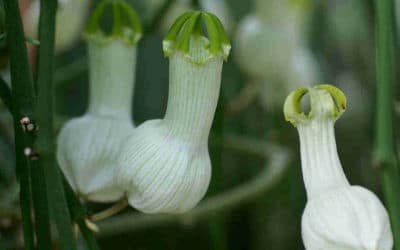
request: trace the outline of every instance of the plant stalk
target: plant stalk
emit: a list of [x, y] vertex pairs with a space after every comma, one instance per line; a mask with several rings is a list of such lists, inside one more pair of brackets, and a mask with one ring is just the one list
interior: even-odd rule
[[394, 90], [395, 66], [394, 50], [395, 46], [394, 8], [394, 4], [393, 0], [375, 0], [377, 13], [376, 22], [376, 63], [377, 85], [377, 94], [375, 148], [375, 159], [383, 173], [383, 189], [387, 206], [389, 211], [394, 239], [394, 245], [396, 250], [400, 250], [400, 176], [398, 160], [396, 156], [393, 123], [393, 105], [394, 101], [393, 94]]
[[38, 79], [37, 83], [38, 89], [38, 94], [37, 103], [35, 111], [37, 122], [40, 128], [37, 134], [37, 139], [35, 145], [35, 149], [39, 155], [38, 167], [43, 169], [48, 202], [51, 213], [51, 217], [54, 221], [58, 232], [61, 249], [65, 250], [76, 249], [76, 244], [73, 232], [73, 228], [63, 187], [60, 171], [56, 164], [55, 157], [55, 140], [53, 120], [54, 113], [53, 108], [53, 86], [54, 64], [55, 19], [57, 6], [57, 0], [41, 0], [40, 3], [41, 8], [39, 22], [39, 39], [40, 41], [38, 65]]
[[31, 210], [30, 170], [27, 159], [24, 154], [24, 148], [31, 146], [32, 139], [32, 135], [29, 135], [23, 131], [20, 122], [23, 117], [31, 117], [34, 104], [34, 90], [32, 76], [28, 62], [26, 46], [18, 4], [18, 0], [8, 0], [3, 2], [5, 11], [5, 25], [7, 36], [8, 51], [10, 63], [11, 80], [12, 90], [11, 94], [12, 100], [11, 104], [14, 121], [15, 141], [16, 163], [16, 174], [20, 184], [20, 202], [25, 249], [34, 249], [34, 233], [32, 221]]
[[85, 222], [87, 215], [87, 210], [85, 206], [81, 203], [68, 183], [65, 178], [63, 178], [64, 188], [66, 195], [68, 203], [70, 213], [74, 221], [78, 226], [89, 250], [96, 250], [100, 249], [97, 243], [94, 233], [87, 226]]

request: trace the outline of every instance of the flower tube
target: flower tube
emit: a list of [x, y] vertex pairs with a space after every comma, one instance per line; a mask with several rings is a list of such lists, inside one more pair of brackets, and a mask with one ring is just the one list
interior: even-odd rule
[[[123, 148], [120, 159], [120, 168], [118, 179], [119, 184], [126, 192], [130, 205], [146, 213], [181, 213], [193, 208], [205, 194], [209, 184], [211, 172], [211, 166], [208, 148], [208, 138], [219, 96], [223, 60], [228, 57], [230, 46], [223, 28], [218, 19], [210, 13], [198, 12], [187, 12], [178, 18], [167, 34], [163, 42], [164, 53], [170, 59], [169, 70], [169, 93], [166, 113], [164, 119], [147, 121], [135, 129], [134, 133], [128, 140]], [[209, 38], [207, 38], [200, 33], [202, 21], [205, 21]]]
[[136, 45], [141, 33], [137, 19], [131, 19], [134, 24], [123, 26], [118, 20], [121, 11], [125, 11], [130, 16], [135, 15], [132, 9], [121, 2], [113, 1], [114, 15], [114, 27], [111, 36], [105, 35], [99, 30], [97, 17], [101, 16], [107, 1], [100, 4], [94, 13], [88, 27], [88, 31], [85, 35], [88, 44], [89, 60], [89, 86], [90, 92], [87, 112], [83, 116], [71, 120], [66, 123], [59, 134], [58, 141], [57, 159], [63, 172], [73, 189], [84, 199], [102, 202], [108, 202], [118, 200], [123, 196], [123, 192], [115, 185], [114, 177], [117, 166], [117, 159], [123, 142], [132, 131], [133, 127], [131, 114], [132, 100], [135, 78], [136, 52]]
[[[387, 211], [374, 193], [362, 187], [350, 185], [343, 171], [337, 152], [334, 131], [334, 123], [346, 109], [346, 96], [338, 89], [330, 85], [319, 85], [310, 89], [301, 88], [293, 92], [287, 97], [284, 107], [285, 118], [297, 128], [300, 140], [301, 162], [304, 182], [307, 193], [307, 203], [302, 218], [302, 236], [305, 247], [309, 250], [330, 249], [375, 250], [390, 250], [393, 246], [393, 238]], [[311, 109], [309, 114], [305, 114], [300, 111], [300, 101], [307, 92], [310, 97]]]

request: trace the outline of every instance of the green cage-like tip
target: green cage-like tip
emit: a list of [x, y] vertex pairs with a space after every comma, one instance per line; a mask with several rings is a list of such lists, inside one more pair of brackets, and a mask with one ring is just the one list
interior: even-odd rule
[[[190, 57], [189, 53], [190, 41], [192, 36], [196, 35], [204, 37], [208, 37], [209, 42], [205, 48], [209, 53], [209, 59], [219, 54], [226, 60], [229, 55], [231, 47], [228, 37], [222, 24], [218, 18], [213, 14], [201, 11], [189, 11], [180, 16], [176, 20], [167, 33], [163, 41], [163, 49], [164, 53], [167, 57], [177, 50], [183, 52], [186, 56]], [[203, 24], [205, 27], [205, 32], [203, 32]]]
[[[335, 120], [337, 119], [345, 112], [347, 103], [346, 97], [344, 93], [339, 89], [333, 85], [325, 84], [321, 84], [310, 88], [299, 88], [288, 95], [285, 101], [284, 106], [284, 112], [285, 120], [291, 122], [295, 126], [302, 123], [306, 123], [315, 116], [327, 114]], [[305, 114], [305, 113], [301, 111], [301, 100], [305, 94], [310, 93], [310, 101], [311, 105], [309, 114]]]
[[[102, 0], [97, 6], [92, 14], [90, 18], [85, 32], [84, 33], [83, 37], [88, 40], [94, 41], [100, 43], [105, 43], [108, 41], [115, 39], [120, 39], [129, 44], [133, 45], [137, 43], [142, 36], [142, 27], [138, 16], [134, 9], [128, 4], [122, 0]], [[106, 34], [106, 32], [102, 30], [101, 25], [101, 20], [105, 13], [106, 7], [111, 7], [112, 11], [112, 17], [113, 22], [112, 29], [110, 34]]]

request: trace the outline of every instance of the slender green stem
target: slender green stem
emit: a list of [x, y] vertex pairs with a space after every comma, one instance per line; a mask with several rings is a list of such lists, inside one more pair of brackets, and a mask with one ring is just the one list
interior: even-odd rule
[[[34, 249], [34, 233], [32, 220], [31, 205], [31, 182], [30, 175], [31, 175], [29, 166], [28, 161], [25, 157], [23, 153], [23, 148], [18, 142], [23, 142], [23, 138], [22, 132], [15, 133], [16, 151], [16, 164], [17, 168], [20, 168], [18, 176], [19, 181], [20, 185], [20, 191], [19, 195], [21, 215], [22, 221], [25, 249], [29, 250]], [[19, 121], [14, 121], [14, 127], [20, 126]]]
[[25, 42], [21, 19], [19, 13], [18, 0], [8, 0], [3, 2], [5, 10], [5, 25], [6, 27], [8, 48], [10, 64], [12, 92], [12, 111], [14, 119], [15, 142], [16, 160], [16, 171], [20, 184], [20, 202], [22, 218], [24, 239], [26, 249], [34, 249], [34, 236], [31, 214], [31, 207], [30, 172], [27, 158], [23, 155], [25, 147], [29, 147], [31, 142], [30, 136], [24, 133], [20, 124], [20, 119], [24, 116], [31, 117], [34, 104], [34, 91], [32, 77], [28, 62]]
[[12, 111], [12, 95], [11, 91], [9, 87], [3, 78], [0, 77], [0, 100], [1, 98], [6, 107], [11, 113]]
[[395, 46], [394, 25], [394, 4], [393, 0], [376, 0], [376, 7], [377, 14], [376, 21], [376, 59], [377, 87], [377, 104], [375, 146], [375, 156], [377, 161], [383, 172], [383, 187], [386, 201], [391, 219], [392, 228], [394, 236], [396, 250], [400, 250], [400, 175], [398, 162], [395, 151], [393, 123], [393, 105], [394, 101], [393, 96], [394, 91], [393, 86], [395, 75], [395, 65], [394, 50]]
[[50, 250], [52, 249], [52, 243], [50, 227], [50, 221], [49, 214], [48, 203], [46, 195], [46, 187], [44, 177], [44, 172], [42, 166], [36, 161], [30, 161], [31, 171], [31, 183], [32, 197], [34, 212], [35, 221], [36, 241], [37, 249]]
[[70, 213], [73, 219], [78, 225], [84, 239], [89, 250], [96, 250], [100, 249], [98, 245], [94, 234], [87, 226], [85, 222], [85, 219], [87, 215], [87, 211], [86, 207], [82, 204], [76, 196], [74, 192], [71, 188], [68, 183], [64, 177], [64, 188], [66, 195], [68, 203]]
[[89, 250], [96, 250], [100, 249], [97, 242], [93, 232], [87, 226], [85, 222], [84, 218], [79, 218], [77, 221], [78, 225], [84, 239]]
[[40, 0], [41, 9], [39, 23], [39, 37], [40, 41], [38, 67], [38, 95], [36, 109], [35, 111], [37, 122], [40, 128], [38, 132], [35, 149], [39, 156], [39, 160], [38, 167], [43, 168], [44, 172], [45, 185], [47, 190], [47, 196], [51, 213], [51, 216], [55, 223], [58, 232], [61, 249], [65, 250], [76, 249], [76, 243], [74, 238], [73, 229], [59, 169], [56, 164], [55, 157], [55, 138], [53, 126], [53, 84], [54, 62], [55, 19], [57, 4], [57, 0]]
[[116, 235], [120, 233], [134, 231], [146, 228], [169, 224], [179, 224], [190, 226], [199, 221], [213, 217], [222, 213], [226, 213], [239, 206], [249, 202], [253, 201], [266, 193], [276, 186], [285, 174], [290, 157], [289, 153], [285, 150], [276, 146], [264, 143], [257, 140], [243, 138], [235, 136], [226, 136], [224, 140], [224, 148], [231, 149], [264, 157], [268, 157], [268, 166], [252, 180], [246, 183], [222, 193], [218, 194], [207, 199], [200, 203], [197, 207], [185, 214], [167, 215], [125, 214], [114, 217], [99, 223], [99, 236], [105, 236]]

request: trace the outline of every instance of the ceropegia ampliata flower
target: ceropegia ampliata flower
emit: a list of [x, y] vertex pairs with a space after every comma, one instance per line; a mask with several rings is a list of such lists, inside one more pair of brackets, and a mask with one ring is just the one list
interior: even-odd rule
[[[169, 94], [167, 108], [165, 116], [162, 120], [150, 120], [137, 127], [122, 149], [120, 160], [121, 167], [118, 176], [119, 185], [125, 189], [130, 205], [144, 212], [151, 213], [163, 212], [168, 213], [178, 213], [186, 211], [194, 207], [204, 195], [209, 185], [211, 171], [211, 167], [208, 149], [208, 137], [215, 111], [219, 94], [223, 60], [227, 58], [230, 49], [230, 45], [222, 25], [216, 17], [209, 13], [191, 11], [180, 16], [172, 26], [163, 41], [163, 51], [170, 61], [169, 68]], [[203, 20], [207, 29], [208, 39], [201, 32], [201, 27]]]
[[[334, 123], [346, 109], [346, 98], [342, 91], [331, 85], [319, 85], [312, 88], [300, 88], [290, 94], [285, 101], [284, 110], [285, 118], [297, 128], [300, 140], [301, 162], [304, 182], [307, 193], [307, 204], [302, 217], [302, 235], [305, 247], [309, 250], [336, 249], [369, 250], [391, 250], [393, 245], [393, 239], [388, 214], [376, 195], [363, 187], [350, 185], [343, 171], [337, 152], [334, 131]], [[300, 101], [307, 92], [310, 97], [310, 114], [304, 114], [300, 109]]]
[[[117, 200], [123, 196], [123, 192], [115, 185], [114, 176], [117, 165], [117, 158], [121, 149], [121, 144], [132, 131], [133, 127], [131, 116], [132, 99], [135, 75], [136, 53], [136, 44], [141, 34], [140, 24], [134, 11], [122, 1], [103, 1], [96, 9], [89, 23], [85, 36], [88, 44], [89, 60], [90, 87], [89, 105], [87, 111], [83, 116], [68, 121], [61, 131], [58, 140], [57, 158], [61, 168], [71, 186], [82, 198], [95, 201], [105, 202]], [[108, 3], [112, 4], [114, 12], [114, 23], [112, 35], [104, 35], [99, 27], [99, 19]], [[126, 14], [129, 25], [121, 21], [121, 13]]]
[[311, 52], [306, 46], [307, 36], [307, 18], [310, 14], [311, 2], [306, 0], [272, 0], [268, 1], [262, 0], [255, 1], [255, 8], [253, 13], [246, 17], [240, 22], [236, 36], [236, 58], [241, 69], [248, 75], [250, 83], [255, 83], [260, 86], [261, 91], [258, 91], [261, 103], [269, 110], [279, 107], [284, 99], [287, 92], [291, 89], [309, 84], [316, 81], [318, 77], [318, 67]]

